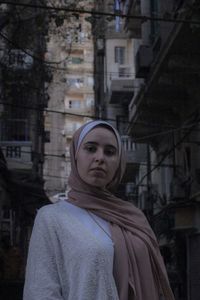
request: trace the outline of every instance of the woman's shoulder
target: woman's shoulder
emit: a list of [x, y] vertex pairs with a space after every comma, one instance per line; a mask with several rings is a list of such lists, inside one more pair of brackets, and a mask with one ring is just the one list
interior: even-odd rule
[[51, 220], [59, 215], [66, 214], [67, 212], [67, 206], [64, 200], [59, 200], [58, 202], [49, 204], [46, 205], [41, 207], [37, 212], [37, 218], [49, 220]]

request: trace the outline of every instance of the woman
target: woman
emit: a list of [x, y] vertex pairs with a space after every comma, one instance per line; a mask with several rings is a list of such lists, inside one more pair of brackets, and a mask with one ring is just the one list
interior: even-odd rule
[[109, 123], [102, 121], [93, 121], [82, 126], [74, 135], [70, 149], [71, 159], [71, 172], [69, 180], [70, 189], [67, 199], [40, 209], [36, 218], [30, 243], [24, 291], [24, 300], [130, 300], [174, 300], [169, 284], [166, 272], [156, 239], [143, 213], [131, 204], [114, 196], [112, 192], [120, 182], [125, 168], [125, 162], [119, 134]]

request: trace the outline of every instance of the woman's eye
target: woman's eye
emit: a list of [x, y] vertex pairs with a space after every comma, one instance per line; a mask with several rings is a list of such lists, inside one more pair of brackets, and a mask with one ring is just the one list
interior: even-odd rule
[[94, 153], [96, 151], [96, 147], [94, 146], [86, 146], [85, 149], [89, 152]]
[[111, 148], [107, 149], [106, 148], [105, 153], [106, 155], [111, 156], [116, 155], [116, 150]]

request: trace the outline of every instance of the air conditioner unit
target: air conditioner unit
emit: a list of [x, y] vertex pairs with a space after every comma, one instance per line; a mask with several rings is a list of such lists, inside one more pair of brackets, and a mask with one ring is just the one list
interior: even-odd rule
[[144, 45], [141, 45], [139, 48], [135, 58], [136, 74], [136, 78], [145, 78], [147, 75], [150, 69], [150, 66], [153, 60], [153, 52], [152, 47]]

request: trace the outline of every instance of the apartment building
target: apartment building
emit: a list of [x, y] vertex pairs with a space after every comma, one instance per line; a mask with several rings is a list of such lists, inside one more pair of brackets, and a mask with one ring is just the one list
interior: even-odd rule
[[139, 206], [148, 208], [148, 199], [151, 198], [152, 224], [158, 237], [174, 291], [176, 299], [194, 300], [199, 298], [200, 282], [196, 275], [200, 269], [197, 251], [200, 241], [199, 228], [199, 166], [200, 162], [199, 151], [199, 89], [197, 83], [199, 79], [199, 52], [198, 48], [200, 13], [198, 1], [140, 1], [123, 1], [126, 14], [134, 18], [126, 18], [125, 29], [134, 40], [135, 53], [134, 60], [135, 64], [136, 78], [143, 81], [135, 93], [129, 105], [129, 121], [128, 134], [149, 145], [149, 158], [148, 163], [149, 167], [142, 178], [149, 181], [149, 189], [143, 189], [139, 196]]
[[[56, 18], [52, 18], [49, 27], [47, 39], [47, 48], [46, 59], [56, 62], [52, 70], [52, 79], [47, 87], [49, 98], [47, 111], [45, 114], [45, 127], [47, 138], [45, 145], [45, 159], [44, 168], [45, 190], [50, 197], [59, 193], [65, 193], [68, 188], [67, 183], [70, 169], [69, 146], [74, 132], [84, 123], [90, 120], [94, 117], [94, 90], [93, 67], [93, 39], [91, 29], [91, 24], [88, 19], [90, 15], [82, 13], [59, 14], [57, 13]], [[74, 9], [80, 9], [87, 6], [88, 11], [92, 9], [93, 1], [77, 1]], [[64, 4], [65, 9], [73, 6], [69, 3], [67, 5], [58, 1], [54, 3], [58, 6]]]
[[118, 12], [123, 9], [122, 1], [95, 1], [95, 11], [104, 13], [93, 19], [93, 28], [95, 56], [95, 113], [96, 117], [105, 119], [119, 130], [124, 148], [126, 153], [127, 161], [127, 168], [119, 191], [128, 201], [134, 201], [137, 205], [138, 197], [137, 198], [138, 190], [136, 186], [136, 182], [139, 175], [139, 167], [141, 162], [146, 160], [147, 150], [145, 145], [137, 143], [127, 132], [129, 109], [129, 105], [135, 93], [134, 86], [142, 79], [135, 79], [134, 52], [134, 41], [124, 30], [125, 20], [117, 16], [110, 16], [109, 13]]
[[6, 299], [16, 297], [20, 297], [22, 291], [24, 271], [24, 266], [26, 258], [29, 239], [33, 222], [37, 209], [49, 201], [44, 193], [42, 176], [43, 168], [43, 139], [44, 135], [43, 120], [43, 111], [46, 99], [44, 91], [44, 87], [47, 76], [45, 67], [42, 58], [45, 48], [44, 33], [46, 29], [46, 14], [36, 9], [17, 7], [14, 2], [12, 6], [5, 4], [0, 6], [0, 14], [1, 18], [0, 27], [1, 32], [0, 39], [0, 257], [1, 262], [0, 271], [0, 281], [1, 297]]
[[[137, 148], [143, 147], [145, 155], [136, 163], [135, 151], [129, 154], [134, 163], [131, 168], [128, 163], [127, 189], [132, 189], [134, 201], [145, 213], [151, 223], [158, 238], [176, 299], [187, 300], [196, 300], [199, 296], [200, 282], [195, 274], [199, 273], [200, 267], [197, 253], [200, 241], [199, 230], [199, 190], [200, 186], [199, 175], [199, 90], [198, 84], [199, 78], [199, 57], [198, 42], [200, 33], [199, 2], [194, 0], [188, 1], [127, 0], [117, 1], [96, 1], [96, 9], [106, 13], [94, 23], [95, 41], [96, 81], [95, 79], [96, 114], [112, 120], [116, 125], [122, 134], [129, 138]], [[135, 183], [130, 185], [130, 177]], [[129, 68], [130, 72], [125, 72], [125, 68]], [[112, 18], [108, 12], [113, 12]], [[125, 16], [120, 18], [120, 13]]]

